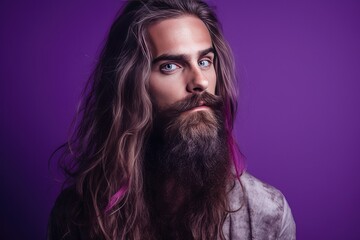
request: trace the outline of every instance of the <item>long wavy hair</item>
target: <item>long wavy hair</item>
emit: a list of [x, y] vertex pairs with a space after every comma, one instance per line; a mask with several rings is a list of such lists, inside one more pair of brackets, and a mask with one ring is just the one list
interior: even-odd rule
[[[149, 92], [149, 81], [152, 59], [147, 30], [149, 25], [162, 20], [187, 15], [195, 16], [202, 20], [209, 31], [216, 54], [215, 63], [215, 68], [217, 76], [216, 95], [221, 96], [224, 102], [226, 115], [225, 119], [230, 158], [232, 159], [235, 171], [233, 177], [239, 177], [242, 171], [237, 148], [232, 135], [233, 124], [237, 108], [237, 96], [235, 85], [234, 63], [231, 51], [221, 32], [221, 27], [214, 12], [206, 3], [196, 0], [133, 0], [124, 5], [110, 29], [106, 43], [101, 53], [96, 67], [84, 90], [84, 96], [80, 106], [75, 130], [71, 138], [63, 147], [63, 154], [59, 162], [66, 175], [65, 185], [74, 187], [82, 203], [81, 210], [87, 214], [84, 223], [89, 226], [89, 238], [104, 239], [151, 239], [151, 226], [149, 220], [149, 212], [144, 199], [144, 154], [146, 142], [151, 132], [153, 124], [153, 107]], [[193, 235], [200, 239], [205, 239], [205, 227], [212, 231], [211, 226], [204, 226], [198, 230], [194, 225]], [[216, 236], [223, 238], [219, 231], [222, 219], [215, 219]], [[80, 207], [74, 204], [73, 208]]]

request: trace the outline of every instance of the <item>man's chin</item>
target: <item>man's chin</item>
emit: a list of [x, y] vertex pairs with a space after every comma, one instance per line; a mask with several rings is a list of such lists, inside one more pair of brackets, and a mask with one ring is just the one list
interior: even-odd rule
[[166, 133], [168, 137], [174, 136], [177, 132], [180, 135], [182, 140], [194, 140], [205, 137], [209, 137], [212, 138], [217, 137], [219, 128], [219, 119], [215, 115], [213, 111], [209, 107], [202, 106], [184, 113], [179, 116], [168, 128]]

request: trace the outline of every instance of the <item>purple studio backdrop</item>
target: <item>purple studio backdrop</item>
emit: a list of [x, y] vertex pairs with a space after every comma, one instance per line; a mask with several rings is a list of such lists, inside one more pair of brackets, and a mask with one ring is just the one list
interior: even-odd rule
[[[357, 0], [269, 1], [264, 0], [248, 1], [213, 1], [224, 28], [224, 32], [235, 54], [240, 87], [239, 110], [236, 126], [236, 135], [242, 151], [247, 157], [246, 162], [249, 172], [280, 189], [286, 196], [291, 207], [297, 224], [297, 239], [355, 239], [359, 239], [360, 193], [360, 48], [360, 4]], [[96, 62], [97, 56], [110, 25], [123, 1], [106, 1], [14, 1], [6, 0], [0, 2], [0, 48], [0, 91], [1, 105], [0, 136], [1, 236], [5, 239], [44, 239], [49, 212], [61, 187], [48, 168], [48, 159], [53, 150], [67, 139], [71, 123], [76, 111], [82, 89]]]

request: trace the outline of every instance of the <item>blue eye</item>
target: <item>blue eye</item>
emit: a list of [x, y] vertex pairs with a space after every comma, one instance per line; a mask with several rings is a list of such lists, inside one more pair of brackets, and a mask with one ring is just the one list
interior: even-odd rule
[[179, 67], [177, 65], [172, 63], [167, 63], [169, 64], [165, 64], [160, 67], [160, 70], [166, 72], [170, 72], [175, 70]]
[[211, 64], [212, 63], [208, 60], [202, 60], [200, 61], [199, 62], [199, 66], [203, 68], [206, 68], [210, 66]]

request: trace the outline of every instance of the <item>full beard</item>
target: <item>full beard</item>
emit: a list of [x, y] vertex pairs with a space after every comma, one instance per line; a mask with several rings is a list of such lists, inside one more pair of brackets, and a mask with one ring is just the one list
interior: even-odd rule
[[[154, 228], [156, 239], [200, 239], [199, 232], [206, 233], [201, 239], [216, 239], [217, 233], [227, 208], [226, 192], [228, 183], [230, 179], [230, 160], [227, 141], [227, 134], [224, 122], [224, 106], [220, 98], [205, 92], [201, 95], [197, 94], [175, 104], [164, 110], [157, 111], [153, 130], [147, 145], [145, 164], [146, 197], [150, 208], [150, 213]], [[195, 111], [190, 111], [195, 107], [201, 104], [210, 109]]]
[[[149, 141], [146, 162], [149, 170], [159, 176], [165, 179], [171, 179], [175, 181], [177, 185], [190, 189], [203, 191], [221, 187], [225, 187], [226, 181], [228, 179], [230, 166], [227, 138], [224, 121], [224, 105], [220, 97], [205, 92], [201, 94], [195, 94], [188, 98], [176, 103], [164, 110], [158, 110], [156, 114], [154, 127]], [[204, 105], [210, 109], [195, 111], [190, 110], [200, 105]]]

